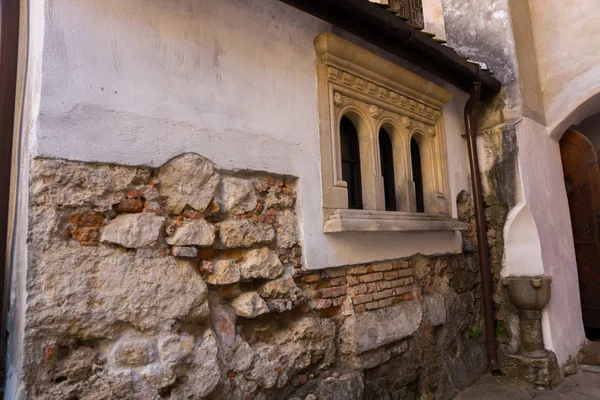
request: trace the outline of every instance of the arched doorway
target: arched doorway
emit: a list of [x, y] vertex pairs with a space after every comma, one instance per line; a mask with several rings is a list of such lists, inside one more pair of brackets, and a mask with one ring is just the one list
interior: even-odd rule
[[600, 169], [598, 163], [597, 150], [589, 139], [582, 133], [574, 129], [569, 129], [562, 137], [560, 141], [560, 148], [572, 226], [577, 265], [583, 318], [586, 334], [591, 339], [600, 339]]

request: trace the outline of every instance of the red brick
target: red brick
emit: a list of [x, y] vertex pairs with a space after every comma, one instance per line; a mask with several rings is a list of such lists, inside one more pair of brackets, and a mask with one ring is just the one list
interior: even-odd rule
[[410, 264], [409, 261], [405, 260], [404, 261], [400, 261], [396, 262], [393, 263], [393, 268], [396, 269], [403, 269], [410, 268]]
[[399, 271], [392, 271], [388, 272], [385, 272], [384, 275], [384, 279], [387, 280], [395, 279], [399, 277]]
[[98, 227], [103, 226], [105, 221], [105, 217], [103, 213], [97, 212], [92, 212], [90, 213], [74, 213], [70, 214], [69, 219], [70, 224], [75, 226], [94, 227]]
[[363, 295], [355, 296], [352, 298], [354, 304], [356, 305], [372, 301], [373, 297], [372, 294], [367, 294]]
[[392, 281], [380, 281], [382, 282], [377, 282], [379, 286], [379, 289], [382, 290], [388, 289], [394, 287], [395, 287]]
[[74, 227], [72, 230], [72, 236], [75, 241], [79, 242], [81, 246], [97, 246], [99, 243], [99, 232], [98, 228], [94, 227]]
[[369, 283], [365, 284], [367, 292], [368, 293], [372, 293], [380, 290], [380, 282], [371, 282], [373, 283]]
[[359, 281], [363, 283], [373, 282], [375, 281], [382, 280], [384, 275], [380, 272], [376, 272], [378, 273], [375, 273], [359, 276]]
[[402, 279], [395, 279], [397, 280], [393, 280], [380, 282], [380, 286], [382, 289], [385, 288], [391, 288], [395, 287], [404, 286], [404, 280]]
[[316, 273], [314, 274], [306, 275], [300, 278], [301, 281], [307, 283], [311, 283], [319, 281], [321, 276], [320, 277], [320, 273]]
[[357, 277], [348, 275], [346, 279], [348, 284], [349, 285], [351, 286], [360, 283]]
[[373, 298], [376, 300], [378, 300], [389, 297], [393, 296], [395, 293], [395, 289], [390, 289], [379, 292], [377, 292], [373, 294]]
[[360, 285], [354, 286], [349, 289], [350, 290], [350, 294], [355, 295], [359, 295], [367, 293], [367, 288], [366, 284], [362, 284]]
[[383, 264], [377, 264], [373, 266], [373, 271], [378, 272], [387, 271], [391, 271], [393, 267], [391, 263], [385, 263]]
[[335, 298], [341, 296], [346, 295], [347, 290], [345, 286], [341, 286], [343, 287], [335, 287], [331, 288], [323, 289], [320, 291], [322, 299], [323, 298]]
[[131, 190], [127, 192], [125, 196], [127, 200], [128, 199], [135, 199], [139, 198], [140, 194], [137, 190]]
[[327, 288], [331, 286], [329, 281], [318, 281], [315, 285], [316, 288], [319, 289], [323, 288]]
[[330, 285], [333, 286], [345, 285], [347, 281], [345, 277], [337, 277], [339, 278], [334, 278], [329, 280]]
[[394, 295], [400, 295], [405, 293], [412, 292], [413, 288], [413, 286], [401, 286], [403, 287], [398, 287], [394, 289]]
[[394, 303], [392, 303], [392, 298], [388, 298], [379, 301], [379, 307], [382, 308], [390, 306]]
[[53, 359], [54, 355], [54, 346], [50, 346], [45, 348], [45, 360], [48, 361]]
[[412, 269], [403, 269], [398, 271], [400, 277], [409, 277], [413, 275]]
[[332, 300], [330, 299], [316, 299], [318, 300], [311, 300], [310, 304], [313, 309], [322, 309], [327, 308], [332, 306]]
[[354, 307], [354, 311], [357, 313], [365, 312], [366, 310], [366, 306], [363, 304], [355, 306]]
[[118, 213], [138, 213], [143, 211], [143, 204], [141, 200], [137, 199], [126, 199], [113, 206], [113, 210]]
[[429, 324], [425, 324], [423, 328], [424, 330], [425, 337], [429, 337], [431, 328]]
[[193, 219], [204, 219], [204, 215], [201, 213], [197, 211], [189, 209], [186, 209], [183, 213], [182, 215], [186, 218]]
[[325, 272], [328, 277], [330, 278], [334, 278], [341, 277], [346, 275], [346, 272], [344, 268], [337, 268], [339, 269], [334, 269], [328, 270]]
[[373, 310], [379, 308], [379, 303], [378, 301], [374, 301], [372, 302], [366, 303], [365, 305], [368, 311], [369, 310]]
[[348, 274], [355, 275], [363, 274], [367, 273], [367, 267], [363, 266], [356, 266], [358, 267], [353, 267], [348, 269], [347, 272]]
[[345, 300], [347, 298], [344, 296], [338, 298], [332, 299], [332, 306], [337, 307], [341, 306]]

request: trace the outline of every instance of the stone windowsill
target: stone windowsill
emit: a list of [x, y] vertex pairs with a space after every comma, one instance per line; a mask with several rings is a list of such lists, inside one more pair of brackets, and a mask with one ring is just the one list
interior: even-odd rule
[[455, 231], [468, 229], [468, 225], [447, 215], [439, 214], [386, 211], [339, 209], [338, 209], [324, 222], [324, 233], [353, 232], [386, 231]]

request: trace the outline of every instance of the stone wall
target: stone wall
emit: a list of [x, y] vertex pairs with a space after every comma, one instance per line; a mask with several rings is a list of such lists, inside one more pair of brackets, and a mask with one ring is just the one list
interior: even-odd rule
[[[485, 358], [476, 256], [466, 239], [464, 254], [414, 257], [372, 264], [313, 271], [304, 268], [296, 208], [296, 179], [246, 171], [230, 172], [217, 170], [212, 162], [190, 153], [174, 158], [158, 169], [37, 158], [31, 167], [28, 290], [24, 371], [25, 399], [102, 399], [125, 398], [148, 399], [284, 399], [353, 399], [450, 398], [485, 372]], [[469, 196], [462, 192], [458, 204], [462, 220], [472, 220]]]

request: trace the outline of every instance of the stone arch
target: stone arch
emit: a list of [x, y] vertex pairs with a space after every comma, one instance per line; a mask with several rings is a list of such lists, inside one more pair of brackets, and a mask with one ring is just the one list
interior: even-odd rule
[[504, 266], [502, 270], [502, 276], [527, 276], [542, 275], [544, 271], [541, 248], [541, 244], [536, 223], [530, 210], [525, 204], [521, 203], [513, 208], [508, 215], [504, 230], [505, 251], [504, 262]]
[[[435, 176], [435, 158], [430, 140], [421, 130], [417, 129], [412, 132], [408, 139], [408, 147], [410, 150], [411, 142], [414, 139], [419, 148], [421, 165], [421, 174], [423, 189], [424, 213], [439, 213], [439, 208]], [[414, 183], [414, 178], [411, 170], [411, 179]], [[412, 165], [412, 158], [411, 160], [411, 167]]]
[[384, 128], [390, 135], [393, 149], [394, 167], [394, 173], [396, 193], [397, 211], [410, 211], [408, 200], [406, 183], [410, 178], [408, 172], [410, 167], [407, 152], [405, 133], [396, 123], [392, 118], [386, 117], [381, 120], [377, 128], [377, 132]]
[[[346, 117], [353, 123], [358, 135], [360, 157], [361, 161], [360, 168], [361, 172], [362, 194], [362, 203], [363, 209], [372, 210], [380, 210], [385, 208], [383, 193], [383, 179], [381, 175], [380, 167], [376, 161], [380, 158], [376, 155], [377, 143], [376, 136], [373, 132], [373, 127], [369, 121], [367, 115], [363, 113], [361, 109], [353, 106], [348, 106], [340, 110], [337, 120], [336, 126], [337, 148], [339, 153], [340, 144], [339, 140], [340, 134], [339, 129], [342, 118]], [[339, 173], [337, 177], [341, 178], [341, 157], [338, 155], [337, 160]]]
[[596, 87], [588, 92], [576, 103], [560, 116], [554, 124], [549, 126], [548, 130], [551, 137], [556, 140], [560, 140], [562, 136], [570, 126], [578, 124], [587, 117], [595, 113], [600, 111], [600, 87]]

